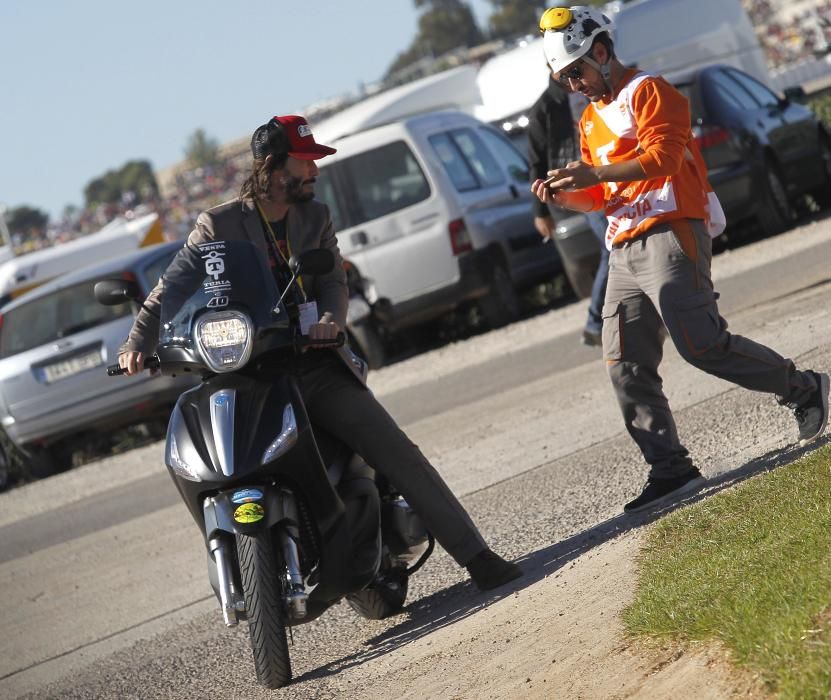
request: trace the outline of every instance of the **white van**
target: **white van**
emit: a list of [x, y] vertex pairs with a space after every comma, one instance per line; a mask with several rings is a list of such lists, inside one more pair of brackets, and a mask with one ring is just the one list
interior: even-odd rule
[[716, 64], [730, 65], [751, 75], [764, 84], [771, 82], [763, 50], [750, 20], [740, 0], [633, 0], [629, 2], [614, 2], [607, 5], [605, 11], [615, 25], [613, 33], [616, 53], [623, 64], [636, 66], [651, 73], [661, 75], [673, 83], [681, 81], [701, 68]]
[[500, 326], [514, 319], [518, 312], [517, 291], [555, 276], [562, 268], [554, 245], [545, 245], [533, 226], [527, 161], [499, 130], [459, 111], [440, 111], [408, 117], [327, 142], [338, 152], [322, 161], [316, 196], [329, 205], [343, 256], [351, 261], [371, 284], [377, 297], [388, 299], [393, 331], [438, 317], [465, 304], [476, 302], [489, 325]]

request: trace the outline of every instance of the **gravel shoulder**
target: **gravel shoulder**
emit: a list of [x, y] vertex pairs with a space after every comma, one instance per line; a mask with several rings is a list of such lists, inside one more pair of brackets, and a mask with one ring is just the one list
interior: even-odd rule
[[636, 575], [635, 560], [643, 534], [635, 530], [596, 547], [560, 570], [482, 610], [464, 622], [441, 629], [380, 660], [345, 673], [341, 687], [361, 684], [360, 698], [477, 698], [499, 700], [506, 698], [691, 698], [713, 700], [737, 696], [760, 697], [755, 678], [734, 672], [719, 649], [711, 647], [684, 648], [670, 644], [646, 645], [626, 639], [618, 615], [633, 598]]

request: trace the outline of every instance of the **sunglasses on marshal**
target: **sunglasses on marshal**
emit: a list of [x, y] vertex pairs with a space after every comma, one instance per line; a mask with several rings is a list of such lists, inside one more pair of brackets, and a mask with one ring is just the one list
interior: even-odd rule
[[569, 80], [580, 81], [583, 77], [584, 70], [581, 61], [578, 62], [560, 72], [558, 76], [558, 81], [565, 86], [569, 86]]

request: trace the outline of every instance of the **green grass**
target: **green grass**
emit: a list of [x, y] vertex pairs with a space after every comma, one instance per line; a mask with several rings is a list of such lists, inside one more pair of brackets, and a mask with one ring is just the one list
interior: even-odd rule
[[683, 640], [720, 640], [731, 653], [732, 661], [760, 675], [770, 690], [787, 699], [831, 698], [831, 444], [795, 463], [764, 474], [667, 516], [650, 531], [640, 561], [640, 577], [636, 599], [622, 614], [630, 633]]

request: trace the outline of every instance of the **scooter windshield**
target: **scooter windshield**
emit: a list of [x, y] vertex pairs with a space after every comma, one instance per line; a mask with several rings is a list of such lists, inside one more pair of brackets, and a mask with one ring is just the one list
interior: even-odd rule
[[284, 325], [288, 326], [287, 315], [284, 310], [274, 314], [280, 295], [276, 283], [262, 256], [250, 241], [216, 241], [195, 245], [187, 245], [175, 256], [162, 277], [163, 285], [159, 346], [190, 347], [193, 325], [197, 319], [206, 313], [214, 312], [237, 311], [248, 315], [255, 329]]

